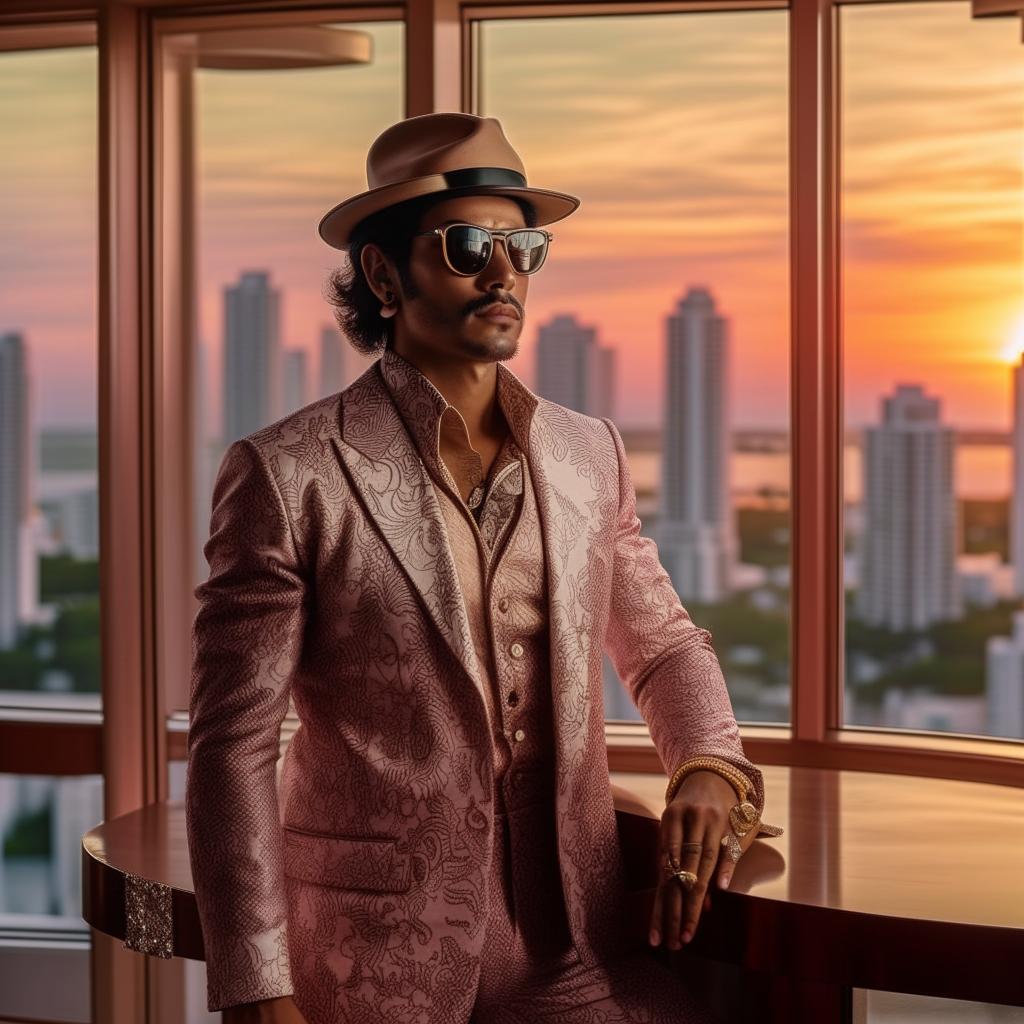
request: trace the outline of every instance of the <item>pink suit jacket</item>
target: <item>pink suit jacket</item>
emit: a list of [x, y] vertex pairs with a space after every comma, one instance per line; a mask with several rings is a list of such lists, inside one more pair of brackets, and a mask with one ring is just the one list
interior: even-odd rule
[[[217, 473], [207, 554], [211, 575], [196, 590], [186, 806], [192, 872], [205, 943], [210, 1010], [291, 993], [311, 1024], [323, 1021], [391, 1019], [397, 1004], [428, 1011], [422, 1020], [464, 1022], [470, 1018], [482, 945], [493, 822], [492, 751], [479, 667], [441, 512], [429, 476], [374, 364], [351, 385], [229, 445]], [[560, 868], [574, 943], [585, 964], [621, 954], [624, 878], [609, 780], [604, 728], [602, 654], [606, 652], [646, 722], [665, 770], [700, 752], [724, 756], [749, 774], [763, 807], [762, 774], [746, 759], [710, 634], [690, 619], [640, 524], [622, 440], [612, 421], [581, 414], [536, 396], [515, 377], [519, 399], [535, 403], [528, 449], [546, 558], [556, 773], [556, 821]], [[277, 775], [280, 727], [292, 697], [300, 722]]]

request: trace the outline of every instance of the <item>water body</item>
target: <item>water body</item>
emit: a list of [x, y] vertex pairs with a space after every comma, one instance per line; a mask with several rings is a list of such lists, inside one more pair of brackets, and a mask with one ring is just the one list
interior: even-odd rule
[[[1006, 499], [1010, 496], [1012, 476], [1012, 449], [1009, 445], [987, 444], [962, 444], [957, 447], [955, 459], [956, 489], [958, 497], [974, 499]], [[745, 495], [753, 496], [764, 487], [789, 492], [790, 454], [785, 452], [734, 452], [731, 461], [732, 492], [738, 499]], [[658, 491], [661, 474], [661, 454], [656, 451], [636, 451], [628, 454], [635, 487], [639, 493]], [[856, 445], [846, 445], [844, 449], [844, 495], [847, 502], [860, 503], [863, 489], [861, 449]]]

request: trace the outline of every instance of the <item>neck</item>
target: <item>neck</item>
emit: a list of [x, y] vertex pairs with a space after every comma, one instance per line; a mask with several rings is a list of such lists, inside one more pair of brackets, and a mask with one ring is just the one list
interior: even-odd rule
[[449, 356], [437, 357], [432, 353], [420, 350], [411, 353], [399, 344], [394, 344], [394, 351], [416, 367], [458, 411], [465, 422], [471, 437], [497, 438], [503, 436], [507, 428], [497, 395], [497, 363], [458, 359]]

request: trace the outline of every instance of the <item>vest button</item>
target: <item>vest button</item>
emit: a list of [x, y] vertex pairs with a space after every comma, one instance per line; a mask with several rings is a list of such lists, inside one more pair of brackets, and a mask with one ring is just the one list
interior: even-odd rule
[[517, 741], [522, 741], [525, 737], [525, 733], [523, 729], [517, 729], [514, 736]]
[[516, 706], [519, 702], [519, 698], [518, 693], [514, 690], [509, 692], [507, 699], [508, 704], [512, 706]]
[[517, 658], [522, 656], [525, 650], [523, 646], [520, 642], [516, 641], [511, 644], [510, 649], [512, 656]]
[[509, 606], [509, 602], [507, 598], [503, 597], [498, 601], [498, 606], [499, 610], [503, 612], [507, 610]]

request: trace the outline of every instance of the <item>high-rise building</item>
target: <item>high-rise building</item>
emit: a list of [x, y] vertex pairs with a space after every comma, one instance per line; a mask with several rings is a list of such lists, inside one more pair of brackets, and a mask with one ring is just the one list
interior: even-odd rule
[[1024, 352], [1018, 364], [1012, 368], [1012, 484], [1009, 520], [1009, 552], [1012, 569], [1013, 591], [1016, 596], [1024, 596]]
[[283, 415], [279, 346], [279, 291], [270, 286], [268, 271], [248, 271], [242, 273], [238, 283], [224, 289], [224, 349], [223, 372], [224, 446], [259, 429]]
[[59, 550], [81, 560], [94, 560], [99, 558], [99, 502], [97, 487], [87, 487], [70, 492], [53, 501], [52, 505], [58, 525]]
[[544, 398], [587, 415], [602, 417], [612, 415], [613, 393], [614, 350], [598, 345], [596, 328], [580, 325], [572, 314], [558, 314], [539, 328], [536, 355], [536, 392]]
[[195, 347], [197, 357], [194, 361], [193, 449], [193, 576], [196, 583], [205, 580], [209, 574], [209, 567], [203, 549], [208, 538], [212, 509], [212, 497], [216, 473], [226, 445], [214, 433], [215, 428], [210, 411], [211, 404], [208, 400], [210, 390], [210, 351], [206, 345], [200, 344]]
[[660, 558], [681, 598], [709, 604], [723, 599], [732, 587], [733, 567], [738, 559], [738, 536], [730, 496], [730, 433], [728, 321], [717, 312], [712, 294], [705, 287], [690, 287], [666, 320], [667, 350], [660, 504], [656, 534]]
[[284, 354], [283, 375], [284, 415], [293, 412], [303, 407], [308, 403], [307, 366], [307, 352], [302, 349], [297, 348], [286, 350]]
[[1024, 609], [1013, 612], [1011, 636], [992, 636], [987, 639], [985, 680], [986, 692], [986, 734], [1014, 738], [1024, 738]]
[[320, 333], [318, 397], [326, 397], [343, 389], [347, 385], [346, 375], [345, 342], [340, 331], [335, 327], [323, 326]]
[[935, 622], [958, 618], [962, 613], [962, 595], [956, 569], [958, 522], [954, 483], [955, 431], [940, 422], [940, 399], [926, 396], [919, 385], [902, 384], [882, 401], [882, 423], [865, 429], [863, 522], [860, 544], [860, 574], [856, 602], [857, 615], [865, 622], [895, 631], [925, 629]]
[[0, 649], [11, 649], [17, 644], [20, 624], [32, 617], [37, 597], [37, 560], [31, 531], [32, 487], [35, 448], [31, 431], [28, 358], [22, 333], [9, 332], [0, 335]]

